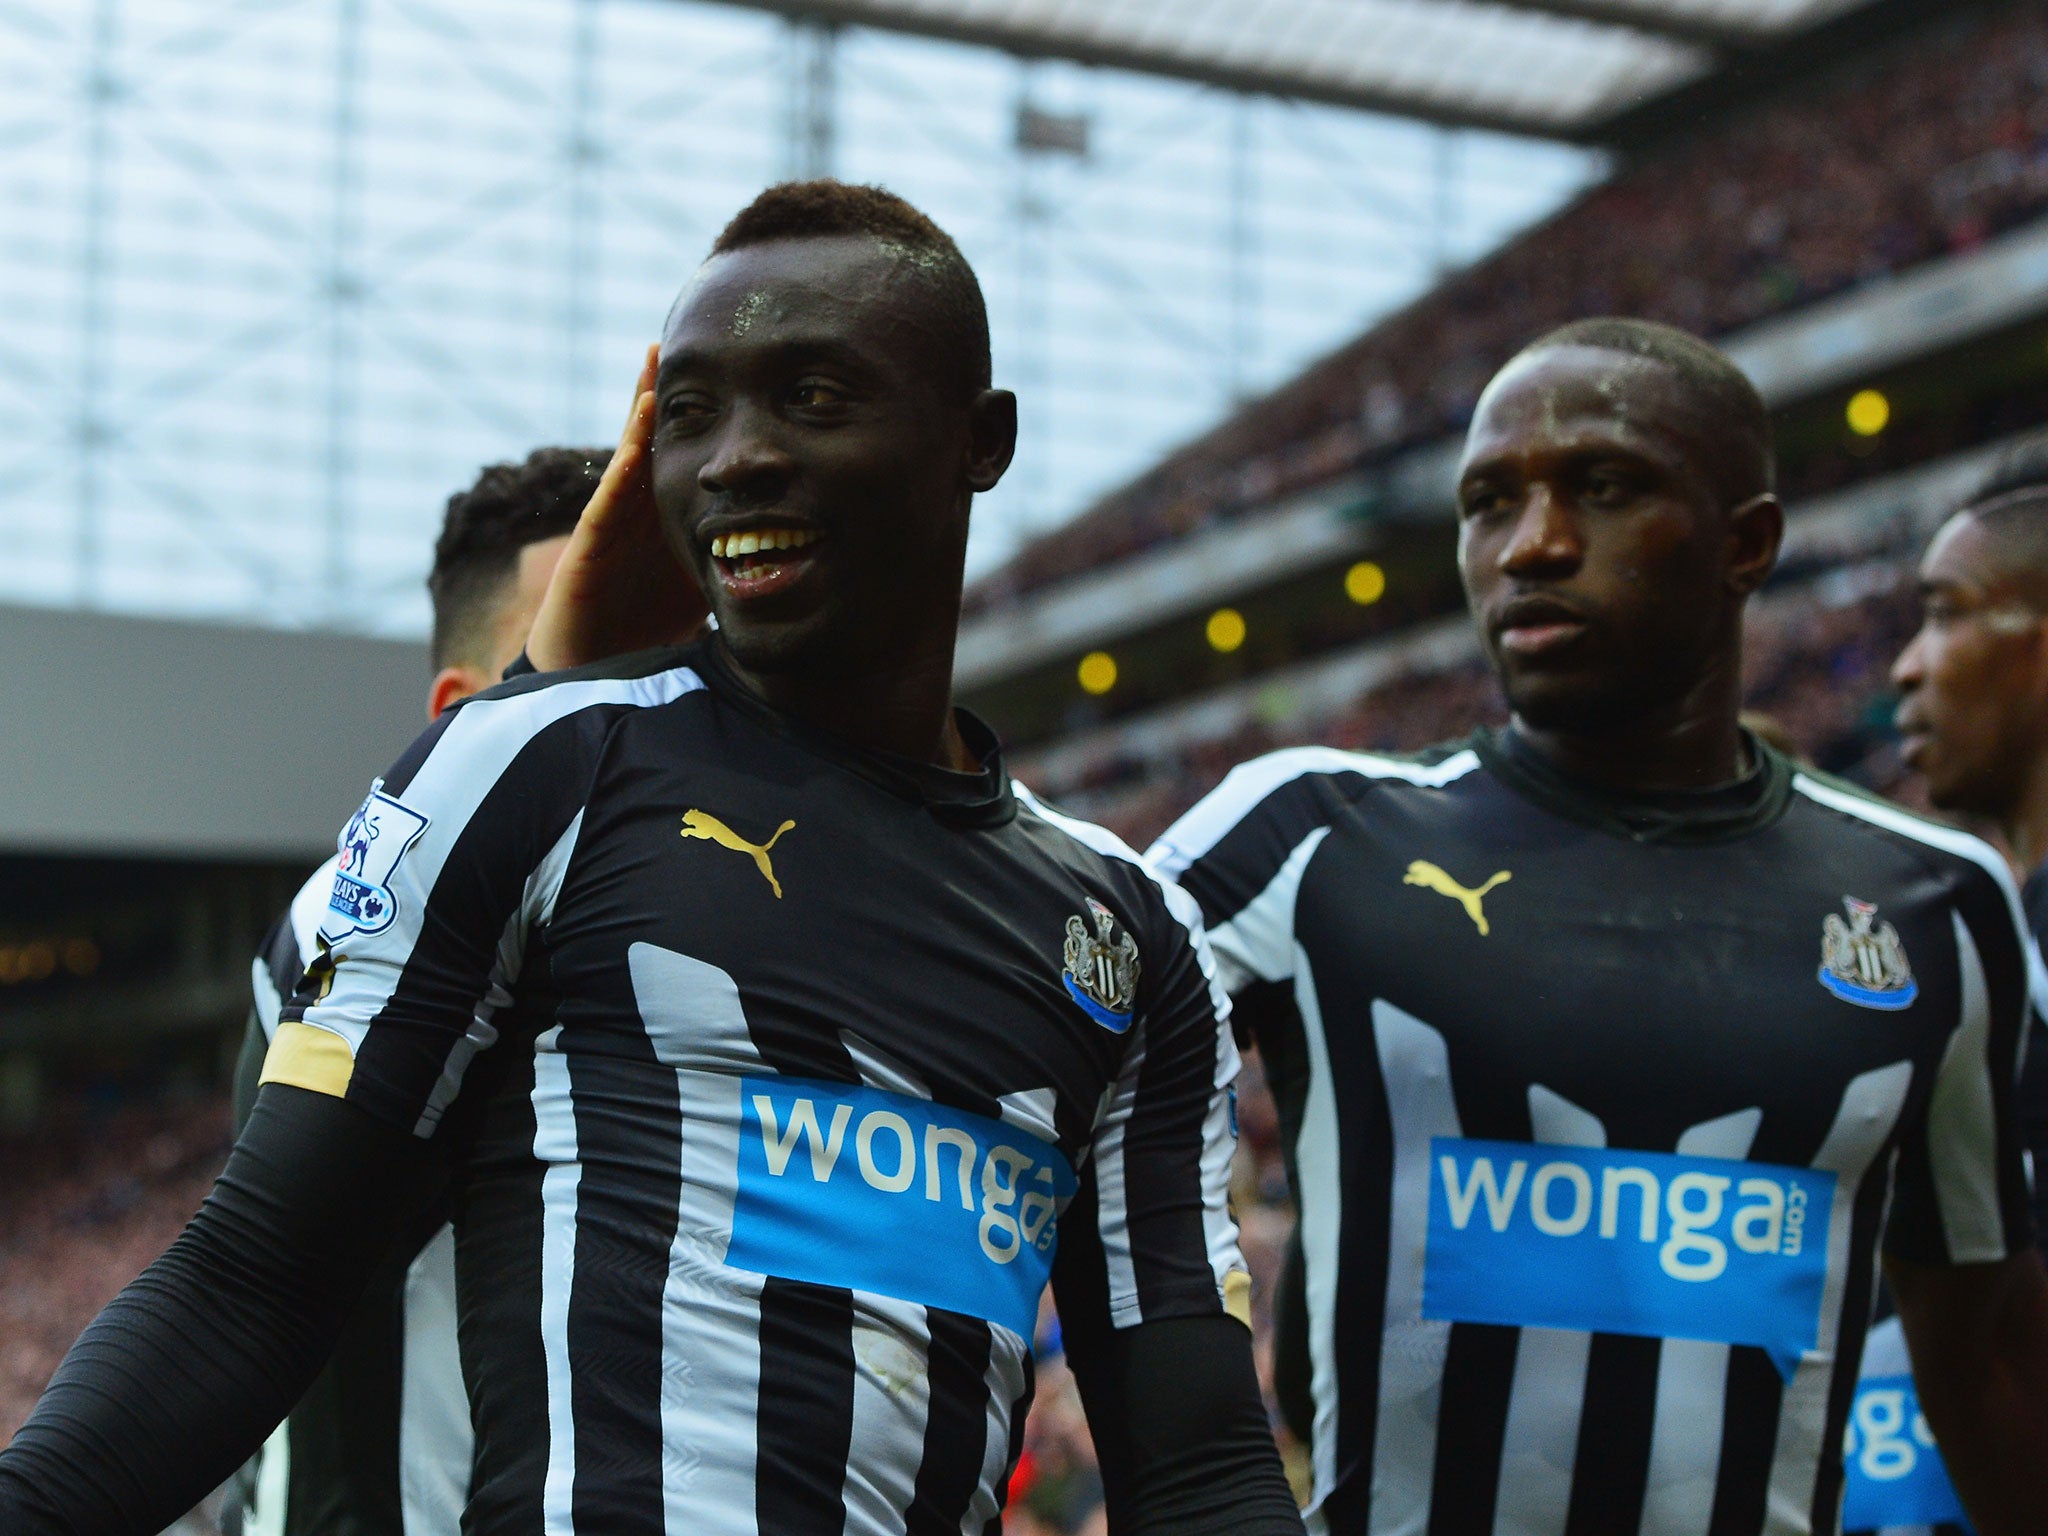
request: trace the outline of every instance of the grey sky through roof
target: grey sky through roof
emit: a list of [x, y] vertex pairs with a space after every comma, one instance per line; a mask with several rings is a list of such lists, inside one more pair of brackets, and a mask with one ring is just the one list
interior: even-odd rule
[[[420, 582], [444, 498], [484, 464], [548, 443], [612, 438], [639, 352], [722, 221], [768, 181], [816, 170], [889, 184], [925, 207], [960, 239], [989, 296], [998, 373], [1023, 399], [1024, 442], [1013, 474], [978, 506], [972, 568], [982, 570], [1428, 285], [1440, 271], [1486, 252], [1601, 173], [1599, 155], [1530, 138], [1464, 130], [861, 27], [821, 29], [751, 8], [679, 0], [4, 0], [0, 14], [0, 488], [0, 599], [417, 635], [426, 625]], [[1188, 6], [1211, 32], [1228, 7]]]
[[1712, 69], [1726, 48], [1757, 45], [1852, 8], [1862, 0], [1087, 0], [760, 0], [766, 10], [987, 44], [1026, 53], [1145, 71], [1363, 109], [1411, 114], [1433, 121], [1513, 132], [1569, 135]]

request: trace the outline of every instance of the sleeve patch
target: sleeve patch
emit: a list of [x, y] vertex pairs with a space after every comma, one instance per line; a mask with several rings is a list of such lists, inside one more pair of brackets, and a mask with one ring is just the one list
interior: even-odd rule
[[345, 1098], [353, 1074], [354, 1058], [347, 1042], [335, 1032], [299, 1021], [287, 1020], [279, 1025], [265, 1057], [259, 1083], [279, 1082], [336, 1098]]
[[429, 818], [383, 792], [381, 778], [340, 835], [332, 891], [319, 931], [333, 943], [355, 934], [376, 934], [391, 926], [397, 915], [398, 903], [391, 887], [391, 877], [402, 856], [414, 845], [429, 824]]
[[1223, 1288], [1224, 1311], [1230, 1316], [1235, 1318], [1249, 1328], [1252, 1324], [1251, 1311], [1251, 1278], [1245, 1270], [1233, 1270], [1225, 1276]]

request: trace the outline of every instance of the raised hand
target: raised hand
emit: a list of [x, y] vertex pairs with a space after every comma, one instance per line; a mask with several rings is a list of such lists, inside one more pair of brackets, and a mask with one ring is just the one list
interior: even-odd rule
[[658, 346], [648, 348], [616, 453], [584, 511], [555, 570], [526, 642], [527, 655], [537, 669], [547, 671], [690, 639], [700, 628], [708, 608], [694, 579], [679, 562], [664, 537], [652, 493], [651, 456]]

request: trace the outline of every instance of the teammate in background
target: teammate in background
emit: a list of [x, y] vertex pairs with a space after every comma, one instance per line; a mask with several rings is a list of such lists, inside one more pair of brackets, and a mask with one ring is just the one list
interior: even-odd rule
[[391, 1231], [391, 1199], [441, 1154], [454, 1164], [462, 1355], [477, 1436], [468, 1536], [994, 1532], [1031, 1389], [1029, 1331], [1049, 1277], [1100, 1450], [1115, 1531], [1260, 1536], [1301, 1530], [1259, 1402], [1227, 1187], [1235, 1053], [1193, 906], [1106, 833], [1047, 812], [1009, 782], [988, 730], [949, 703], [969, 504], [1005, 471], [1015, 443], [1015, 397], [990, 388], [986, 315], [972, 270], [937, 226], [890, 194], [826, 182], [771, 188], [729, 225], [680, 299], [608, 480], [639, 481], [720, 622], [698, 643], [501, 685], [449, 711], [383, 779], [351, 825], [316, 964], [283, 1016], [255, 1110], [208, 1205], [176, 1244], [89, 1329], [0, 1463], [0, 1528], [13, 1536], [142, 1536], [232, 1467], [312, 1375]]
[[[1905, 762], [1925, 775], [1930, 801], [1940, 809], [1981, 818], [1996, 827], [2023, 883], [2022, 899], [2036, 944], [2048, 927], [2048, 438], [2039, 438], [2012, 450], [1936, 535], [1920, 565], [1924, 620], [1893, 668]], [[1954, 1519], [1960, 1510], [1939, 1459], [1917, 1430], [1916, 1395], [1897, 1321], [1888, 1317], [1873, 1328], [1851, 1423], [1848, 1527], [1903, 1532]], [[2037, 1026], [2024, 1052], [2017, 1099], [2021, 1139], [2029, 1165], [2037, 1243], [2048, 1243], [2048, 1051], [2041, 1047]]]
[[[1906, 765], [1924, 775], [1931, 803], [1944, 810], [1981, 817], [1997, 828], [2023, 885], [2022, 899], [2037, 945], [2048, 932], [2048, 435], [2021, 444], [2002, 459], [1970, 501], [1939, 530], [1920, 566], [1924, 621], [1893, 667], [1893, 682], [1903, 696], [1897, 715]], [[2023, 1141], [2033, 1166], [2035, 1235], [2048, 1245], [2048, 1049], [2027, 1051], [2018, 1098]]]
[[2048, 1447], [2048, 1283], [2032, 1250], [2010, 1089], [2028, 979], [2011, 878], [1989, 847], [1804, 771], [1738, 728], [1742, 608], [1771, 571], [1781, 534], [1764, 405], [1732, 363], [1684, 333], [1636, 321], [1592, 321], [1544, 336], [1497, 374], [1478, 404], [1459, 471], [1460, 570], [1513, 723], [1414, 761], [1302, 748], [1245, 764], [1165, 835], [1152, 857], [1202, 904], [1223, 975], [1257, 1034], [1281, 1106], [1300, 1208], [1316, 1486], [1311, 1528], [1594, 1536], [1835, 1531], [1842, 1492], [1842, 1443], [1887, 1211], [1884, 1254], [1934, 1419], [1985, 1536], [2039, 1531]]
[[[455, 1531], [469, 1488], [472, 1447], [468, 1405], [456, 1346], [454, 1252], [445, 1196], [437, 1191], [379, 1269], [341, 1336], [334, 1357], [245, 1473], [244, 1536], [422, 1536]], [[428, 719], [499, 679], [518, 655], [560, 554], [612, 455], [609, 449], [548, 447], [519, 463], [488, 466], [473, 486], [449, 498], [427, 585], [433, 613]], [[336, 878], [332, 859], [318, 868], [266, 938], [253, 968], [254, 1003], [236, 1081], [236, 1126], [245, 1124], [255, 1099], [263, 1060], [283, 1006], [318, 953], [316, 933]]]

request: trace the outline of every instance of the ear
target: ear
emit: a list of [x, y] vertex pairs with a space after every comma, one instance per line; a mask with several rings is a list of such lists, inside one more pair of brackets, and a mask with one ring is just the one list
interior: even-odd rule
[[969, 406], [969, 454], [967, 476], [970, 489], [977, 494], [994, 488], [1008, 468], [1014, 456], [1018, 430], [1017, 401], [1011, 391], [990, 389], [980, 392]]
[[1775, 493], [1764, 493], [1740, 504], [1729, 512], [1727, 533], [1729, 554], [1728, 579], [1730, 587], [1738, 596], [1746, 598], [1762, 586], [1775, 566], [1784, 533], [1784, 511]]
[[427, 705], [429, 721], [434, 720], [450, 706], [492, 684], [496, 680], [486, 676], [480, 668], [466, 664], [446, 666], [437, 673], [430, 687]]

